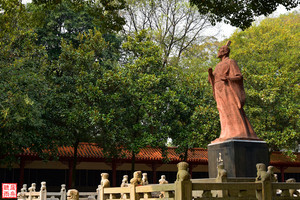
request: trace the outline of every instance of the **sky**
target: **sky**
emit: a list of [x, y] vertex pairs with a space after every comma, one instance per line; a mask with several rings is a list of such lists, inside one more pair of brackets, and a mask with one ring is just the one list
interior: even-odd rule
[[[218, 38], [220, 41], [225, 39], [231, 36], [237, 29], [237, 28], [232, 26], [228, 24], [222, 23], [219, 24], [220, 27], [218, 27], [221, 31], [220, 36], [219, 34]], [[272, 13], [269, 17], [278, 17], [282, 14], [286, 14], [297, 10], [298, 11], [300, 12], [300, 5], [297, 7], [291, 10], [287, 11], [284, 6], [280, 5], [277, 9], [277, 10]], [[263, 16], [260, 16], [256, 18], [256, 22], [259, 21], [267, 17]]]
[[[219, 33], [217, 37], [219, 41], [221, 41], [231, 36], [237, 29], [237, 28], [232, 26], [228, 24], [223, 23], [219, 23], [215, 28], [217, 33], [218, 31]], [[284, 14], [295, 11], [296, 10], [300, 12], [300, 5], [297, 7], [289, 11], [286, 10], [284, 6], [280, 5], [281, 6], [278, 6], [277, 10], [270, 15], [270, 17], [277, 17], [282, 14]], [[259, 16], [261, 17], [257, 17], [257, 21], [261, 21], [261, 20], [266, 17], [262, 16]], [[22, 0], [22, 3], [29, 3], [33, 0]]]

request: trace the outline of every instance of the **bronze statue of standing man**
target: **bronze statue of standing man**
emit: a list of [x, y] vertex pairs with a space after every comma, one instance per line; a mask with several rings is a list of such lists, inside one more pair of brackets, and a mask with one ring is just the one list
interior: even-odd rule
[[221, 126], [221, 130], [220, 137], [213, 141], [212, 143], [222, 142], [229, 139], [259, 140], [254, 131], [244, 112], [243, 108], [245, 101], [245, 93], [243, 85], [243, 77], [237, 64], [235, 60], [229, 59], [229, 55], [230, 51], [229, 46], [231, 42], [229, 41], [226, 45], [221, 47], [218, 53], [218, 58], [222, 59], [216, 66], [214, 71], [212, 71], [212, 68], [209, 68], [209, 81], [213, 87], [213, 91], [214, 97], [216, 101], [219, 113]]

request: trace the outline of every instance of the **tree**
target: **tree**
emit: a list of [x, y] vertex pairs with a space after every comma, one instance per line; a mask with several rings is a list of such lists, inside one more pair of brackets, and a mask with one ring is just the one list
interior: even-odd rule
[[[142, 31], [136, 34], [132, 37], [128, 37], [127, 41], [123, 45], [123, 49], [127, 56], [124, 62], [125, 64], [116, 71], [109, 71], [103, 76], [105, 77], [98, 85], [98, 89], [108, 100], [112, 104], [106, 104], [109, 109], [103, 110], [105, 115], [97, 120], [97, 127], [103, 127], [102, 124], [109, 120], [109, 130], [114, 126], [115, 131], [109, 131], [111, 135], [111, 142], [108, 144], [118, 144], [117, 146], [125, 149], [132, 153], [132, 171], [135, 167], [135, 157], [140, 150], [146, 146], [152, 146], [165, 148], [167, 140], [169, 126], [168, 121], [168, 108], [167, 103], [169, 99], [173, 97], [173, 91], [167, 89], [172, 83], [172, 70], [168, 67], [164, 67], [161, 58], [161, 51], [159, 47], [155, 45], [150, 36], [146, 31]], [[106, 137], [107, 131], [99, 134], [99, 138]], [[103, 107], [101, 101], [98, 108]]]
[[119, 14], [119, 10], [124, 7], [124, 1], [76, 1], [69, 0], [47, 1], [41, 1], [37, 0], [27, 6], [27, 11], [31, 14], [29, 20], [34, 31], [38, 37], [36, 43], [45, 46], [50, 64], [46, 69], [46, 74], [47, 82], [51, 87], [49, 94], [49, 98], [45, 106], [47, 127], [53, 133], [64, 139], [60, 141], [59, 145], [71, 145], [74, 149], [73, 165], [72, 170], [73, 176], [71, 185], [74, 186], [75, 182], [75, 173], [77, 161], [77, 151], [79, 143], [84, 141], [88, 142], [93, 141], [95, 134], [95, 127], [90, 124], [90, 116], [88, 112], [91, 102], [87, 99], [82, 98], [79, 94], [83, 86], [95, 83], [96, 79], [101, 79], [103, 72], [109, 68], [113, 68], [113, 62], [119, 59], [119, 52], [121, 41], [122, 40], [113, 33], [120, 30], [124, 22], [123, 18]]
[[210, 22], [214, 24], [217, 22], [221, 22], [224, 18], [224, 22], [240, 28], [244, 30], [249, 27], [250, 27], [255, 17], [262, 15], [266, 16], [270, 14], [275, 11], [279, 4], [283, 5], [288, 10], [296, 7], [300, 4], [298, 0], [273, 0], [269, 1], [257, 0], [225, 1], [212, 1], [194, 0], [190, 0], [191, 4], [197, 6], [200, 13], [204, 15], [208, 14]]
[[[45, 107], [48, 114], [49, 127], [51, 127], [53, 132], [61, 135], [64, 139], [61, 145], [70, 145], [74, 148], [73, 167], [72, 171], [73, 177], [71, 185], [74, 186], [75, 182], [75, 173], [77, 161], [77, 151], [80, 142], [93, 142], [98, 130], [102, 130], [102, 126], [97, 126], [92, 121], [94, 106], [97, 102], [93, 102], [92, 98], [98, 98], [94, 92], [93, 87], [101, 81], [104, 73], [115, 65], [116, 60], [110, 58], [118, 58], [118, 55], [113, 55], [115, 51], [111, 51], [114, 45], [105, 41], [100, 31], [95, 29], [83, 34], [79, 34], [78, 38], [79, 46], [75, 47], [72, 43], [68, 43], [63, 40], [61, 45], [62, 51], [58, 60], [51, 65], [47, 72], [47, 78], [51, 85], [51, 99]], [[105, 102], [100, 107], [105, 107], [107, 99], [99, 98], [99, 102]], [[88, 96], [85, 95], [87, 92]]]
[[86, 32], [90, 29], [98, 28], [103, 33], [108, 42], [111, 37], [111, 33], [120, 31], [125, 20], [119, 15], [119, 10], [124, 9], [124, 2], [122, 1], [87, 1], [81, 0], [77, 1], [67, 0], [62, 0], [60, 1], [35, 1], [28, 5], [28, 11], [32, 13], [31, 21], [33, 25], [32, 25], [39, 38], [38, 43], [45, 46], [48, 52], [49, 60], [57, 60], [61, 52], [61, 39], [63, 38], [65, 41], [70, 42], [77, 48], [80, 42], [77, 39], [78, 34]]
[[207, 38], [204, 44], [196, 44], [190, 47], [182, 56], [177, 76], [177, 82], [171, 87], [176, 93], [177, 102], [173, 106], [174, 109], [173, 122], [170, 126], [172, 130], [169, 136], [172, 140], [172, 145], [177, 147], [176, 151], [180, 154], [183, 160], [187, 160], [187, 154], [188, 150], [197, 147], [201, 147], [206, 148], [209, 143], [217, 137], [220, 131], [219, 118], [215, 102], [213, 99], [211, 86], [209, 85], [207, 76], [208, 76], [207, 70], [208, 68], [216, 65], [217, 61], [216, 54], [219, 44], [215, 38]]
[[[1, 107], [1, 158], [14, 162], [19, 154], [26, 150], [39, 153], [39, 155], [48, 160], [50, 156], [55, 157], [56, 146], [72, 145], [74, 149], [74, 160], [73, 171], [75, 176], [77, 153], [77, 148], [80, 141], [92, 141], [95, 127], [89, 124], [90, 115], [86, 112], [90, 102], [78, 95], [83, 85], [88, 85], [89, 81], [93, 83], [102, 76], [103, 70], [113, 68], [115, 61], [119, 59], [119, 51], [122, 40], [112, 32], [119, 30], [124, 22], [118, 13], [118, 9], [123, 7], [122, 3], [106, 1], [101, 2], [85, 1], [71, 1], [67, 0], [47, 2], [36, 1], [26, 7], [17, 0], [13, 1], [1, 0], [0, 3], [2, 11], [0, 15], [1, 25], [0, 39], [1, 71], [0, 75]], [[95, 26], [102, 28], [105, 36], [98, 31], [88, 31]], [[81, 79], [83, 76], [88, 79]]]
[[245, 80], [245, 88], [247, 96], [245, 110], [258, 136], [266, 141], [272, 150], [292, 150], [300, 143], [299, 118], [299, 80], [300, 76], [299, 63], [299, 23], [300, 17], [299, 13], [293, 13], [288, 15], [283, 15], [278, 18], [268, 18], [244, 31], [234, 33], [231, 38], [232, 42], [231, 54], [233, 58], [237, 60]]
[[164, 65], [168, 63], [172, 57], [173, 62], [177, 62], [180, 58], [183, 52], [185, 51], [194, 44], [201, 43], [205, 37], [204, 32], [209, 30], [211, 26], [206, 15], [199, 14], [195, 6], [190, 6], [188, 0], [171, 0], [163, 1], [159, 0], [151, 1], [147, 0], [141, 1], [131, 0], [126, 2], [128, 4], [124, 12], [124, 16], [127, 22], [124, 27], [125, 35], [131, 35], [136, 32], [140, 31], [144, 29], [151, 31], [155, 42], [162, 48]]
[[49, 89], [43, 72], [47, 64], [47, 55], [44, 48], [35, 44], [36, 36], [29, 27], [25, 20], [28, 16], [23, 5], [18, 1], [11, 1], [1, 0], [0, 4], [3, 12], [0, 15], [0, 24], [1, 28], [0, 37], [0, 108], [1, 111], [0, 116], [1, 127], [0, 138], [0, 158], [5, 162], [11, 164], [18, 161], [18, 156], [26, 149], [38, 153], [41, 157], [46, 158], [50, 156], [43, 150], [53, 150], [53, 157], [57, 144], [56, 136], [48, 134], [46, 126], [44, 105], [47, 100], [47, 96]]
[[[125, 32], [130, 35], [136, 31], [146, 29], [150, 30], [153, 40], [163, 49], [162, 59], [165, 66], [172, 66], [174, 77], [173, 84], [167, 86], [169, 91], [172, 91], [172, 97], [164, 103], [168, 110], [164, 120], [168, 127], [168, 131], [164, 132], [172, 141], [172, 145], [178, 146], [177, 152], [181, 154], [183, 159], [186, 160], [188, 149], [195, 147], [205, 147], [210, 139], [216, 137], [216, 133], [219, 129], [213, 129], [212, 127], [216, 126], [216, 116], [212, 106], [207, 106], [207, 104], [211, 104], [211, 100], [205, 96], [211, 90], [207, 83], [207, 78], [202, 79], [203, 73], [207, 75], [206, 68], [201, 68], [202, 72], [200, 76], [199, 71], [199, 66], [190, 63], [193, 51], [208, 38], [203, 33], [211, 28], [211, 24], [208, 21], [208, 17], [204, 15], [200, 15], [195, 6], [190, 6], [187, 0], [169, 0], [167, 1], [128, 1], [128, 6], [124, 15], [127, 20], [125, 27]], [[208, 121], [207, 116], [212, 116], [213, 120]], [[198, 65], [204, 66], [204, 63]], [[200, 99], [198, 95], [202, 95]]]

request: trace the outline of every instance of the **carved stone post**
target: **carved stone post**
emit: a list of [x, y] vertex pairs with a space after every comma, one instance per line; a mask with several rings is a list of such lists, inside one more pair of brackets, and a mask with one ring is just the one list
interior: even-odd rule
[[63, 184], [61, 186], [60, 196], [60, 200], [66, 200], [66, 186], [67, 185]]
[[27, 184], [23, 184], [23, 188], [22, 186], [21, 192], [27, 192]]
[[138, 185], [142, 185], [142, 173], [141, 171], [137, 171], [133, 173], [133, 177], [130, 181], [130, 200], [139, 200], [140, 198], [139, 194], [136, 193], [136, 186]]
[[[121, 188], [126, 187], [128, 187], [129, 186], [128, 181], [128, 175], [124, 175], [123, 178], [121, 186]], [[128, 195], [124, 193], [121, 193], [121, 199], [127, 199], [128, 197]]]
[[103, 186], [105, 188], [110, 187], [110, 181], [108, 180], [109, 176], [109, 174], [107, 173], [101, 173], [101, 184], [100, 182], [101, 186]]
[[32, 194], [34, 192], [36, 192], [36, 183], [32, 183], [31, 187], [28, 188], [29, 194], [28, 200], [32, 200], [33, 199]]
[[104, 192], [104, 188], [106, 188], [110, 187], [110, 181], [108, 180], [109, 176], [109, 174], [107, 173], [101, 173], [101, 181], [100, 185], [101, 185], [99, 189], [100, 191], [100, 200], [104, 200], [109, 198], [109, 195], [105, 195]]
[[[168, 184], [168, 180], [167, 182], [166, 177], [165, 175], [162, 175], [160, 181], [159, 179], [159, 184]], [[168, 197], [166, 196], [170, 194], [163, 191], [161, 191], [159, 197], [160, 198]]]
[[142, 173], [142, 185], [148, 185], [149, 183], [147, 173]]
[[263, 200], [272, 200], [272, 189], [271, 182], [270, 180], [266, 180], [262, 182], [262, 196]]
[[41, 182], [40, 195], [40, 200], [47, 200], [47, 193], [46, 186], [46, 182]]
[[139, 200], [138, 195], [136, 193], [136, 185], [134, 184], [130, 184], [129, 188], [130, 186], [130, 200]]
[[102, 186], [100, 185], [98, 185], [98, 188], [96, 190], [97, 196], [97, 200], [99, 200], [103, 199], [103, 196], [100, 196], [104, 194], [103, 192], [102, 194]]
[[23, 187], [21, 188], [21, 192], [19, 192], [17, 196], [19, 200], [25, 200], [26, 198], [25, 194], [27, 191], [27, 184], [23, 184]]
[[[224, 168], [224, 165], [223, 164], [219, 164], [217, 168], [217, 172], [216, 183], [220, 183], [227, 182], [227, 172]], [[220, 197], [228, 197], [228, 190], [220, 190], [216, 192], [217, 196]]]
[[36, 192], [36, 183], [32, 183], [30, 188], [28, 188], [29, 192]]
[[108, 196], [105, 196], [104, 191], [104, 187], [102, 186], [100, 186], [100, 200], [106, 200], [106, 197]]
[[256, 191], [256, 195], [258, 200], [272, 200], [272, 189], [271, 180], [271, 176], [270, 172], [268, 172], [267, 173], [265, 164], [262, 163], [258, 163], [256, 166], [257, 170], [257, 174], [256, 183], [261, 183], [262, 185], [262, 190], [260, 191]]
[[[149, 183], [147, 173], [142, 173], [142, 185], [148, 185]], [[151, 198], [151, 193], [150, 192], [146, 192], [143, 194], [143, 198], [146, 199]]]
[[192, 183], [190, 179], [190, 175], [188, 171], [187, 172], [189, 164], [185, 162], [181, 162], [177, 164], [178, 169], [177, 178], [175, 184], [175, 200], [188, 200], [192, 199]]
[[[268, 169], [267, 174], [269, 174], [271, 183], [278, 182], [277, 176], [278, 175], [274, 174], [274, 167], [272, 166], [268, 166]], [[272, 189], [272, 196], [276, 196], [276, 189]]]

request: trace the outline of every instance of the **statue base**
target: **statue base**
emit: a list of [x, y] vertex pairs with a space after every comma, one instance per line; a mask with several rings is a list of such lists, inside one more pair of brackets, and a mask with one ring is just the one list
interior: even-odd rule
[[268, 147], [265, 141], [245, 140], [239, 140], [233, 139], [231, 140], [227, 140], [223, 142], [210, 144], [208, 146], [208, 158], [209, 178], [217, 178], [217, 167], [219, 164], [223, 164], [224, 168], [227, 172], [227, 177], [231, 178], [242, 177], [253, 177], [253, 178], [257, 176], [256, 163], [264, 163], [267, 167], [269, 164], [269, 156]]

